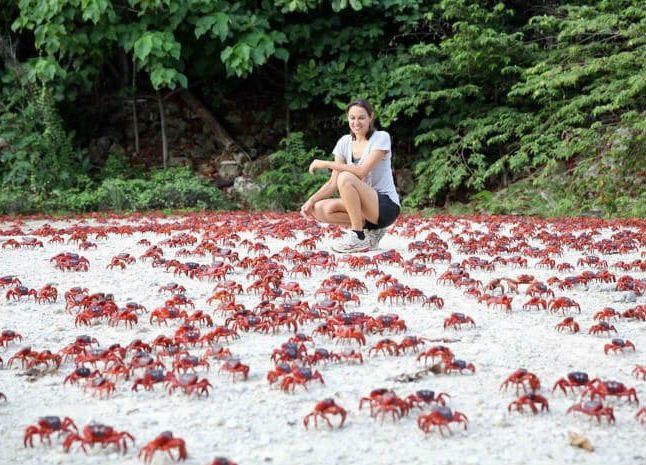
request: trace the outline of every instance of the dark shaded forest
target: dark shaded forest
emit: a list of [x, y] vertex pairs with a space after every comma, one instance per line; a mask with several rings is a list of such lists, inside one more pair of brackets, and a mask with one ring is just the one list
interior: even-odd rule
[[358, 96], [374, 104], [380, 126], [392, 133], [396, 181], [408, 210], [446, 209], [450, 211], [552, 215], [646, 216], [646, 9], [642, 0], [537, 1], [285, 0], [58, 0], [4, 0], [0, 13], [0, 179], [0, 213], [116, 211], [183, 208], [295, 210], [323, 178], [305, 174], [312, 157], [327, 157], [337, 138], [347, 130], [343, 112], [347, 103]]

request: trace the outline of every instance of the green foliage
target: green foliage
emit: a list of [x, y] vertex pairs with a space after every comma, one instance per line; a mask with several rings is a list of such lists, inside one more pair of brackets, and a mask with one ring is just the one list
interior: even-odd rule
[[126, 178], [133, 177], [134, 171], [130, 165], [130, 161], [125, 152], [121, 151], [112, 151], [109, 152], [104, 165], [101, 170], [100, 176], [102, 179], [119, 178]]
[[[102, 205], [123, 209], [187, 202], [183, 189], [150, 192], [150, 177], [136, 183], [116, 154], [109, 157], [100, 175], [107, 179], [94, 189], [85, 174], [84, 156], [74, 146], [55, 110], [55, 102], [69, 102], [89, 91], [101, 93], [107, 71], [120, 77], [132, 98], [144, 75], [153, 89], [188, 87], [189, 82], [208, 96], [214, 88], [226, 101], [228, 91], [250, 85], [269, 93], [290, 109], [292, 126], [306, 132], [289, 136], [270, 160], [271, 166], [258, 181], [264, 188], [253, 200], [257, 208], [294, 209], [322, 181], [305, 175], [308, 163], [320, 152], [306, 149], [304, 139], [327, 136], [339, 112], [352, 99], [359, 96], [373, 102], [381, 125], [387, 127], [395, 140], [398, 167], [414, 168], [416, 189], [403, 200], [406, 208], [425, 208], [471, 197], [476, 207], [499, 213], [602, 211], [604, 215], [643, 214], [643, 192], [605, 178], [605, 172], [629, 176], [644, 171], [645, 158], [638, 148], [646, 131], [646, 11], [641, 0], [600, 0], [545, 2], [483, 0], [185, 0], [18, 0], [0, 13], [0, 22], [37, 51], [25, 57], [18, 86], [7, 67], [0, 113], [2, 180], [6, 188], [34, 191], [77, 189], [74, 208], [88, 211]], [[583, 183], [562, 174], [575, 168], [577, 176], [594, 178]], [[326, 121], [326, 125], [307, 126], [312, 121]], [[205, 192], [201, 202], [212, 202]]]
[[43, 193], [55, 188], [69, 188], [77, 185], [80, 176], [89, 168], [87, 159], [82, 152], [74, 148], [71, 134], [66, 132], [55, 105], [50, 88], [42, 83], [38, 85], [30, 85], [23, 87], [14, 84], [3, 92], [5, 99], [0, 105], [0, 146], [0, 167], [2, 186], [11, 189], [23, 189], [37, 193]]
[[220, 191], [192, 174], [187, 168], [154, 171], [144, 179], [106, 179], [94, 189], [84, 189], [55, 190], [47, 195], [42, 195], [16, 190], [0, 190], [0, 214], [30, 213], [35, 211], [80, 213], [107, 210], [119, 212], [168, 209], [223, 210], [230, 209], [234, 206], [224, 199]]
[[262, 173], [257, 179], [261, 189], [251, 199], [252, 206], [256, 209], [263, 210], [269, 209], [283, 211], [297, 210], [305, 199], [317, 190], [327, 179], [325, 175], [319, 174], [312, 175], [308, 174], [308, 167], [315, 158], [321, 158], [325, 156], [325, 152], [316, 148], [306, 150], [303, 133], [295, 132], [281, 141], [279, 150], [269, 156], [270, 169]]
[[19, 15], [12, 24], [13, 31], [33, 31], [36, 46], [41, 56], [31, 63], [30, 77], [50, 80], [64, 80], [67, 86], [81, 85], [86, 90], [100, 74], [104, 63], [113, 61], [116, 68], [119, 57], [118, 51], [125, 52], [138, 69], [148, 74], [153, 89], [188, 87], [187, 63], [192, 60], [218, 62], [225, 67], [227, 75], [246, 76], [273, 56], [285, 60], [288, 56], [287, 50], [281, 46], [287, 39], [279, 29], [282, 18], [278, 9], [270, 2], [210, 0], [171, 1], [165, 0], [83, 0], [79, 5], [79, 0], [18, 0]]
[[636, 135], [625, 129], [614, 132], [609, 148], [601, 154], [593, 154], [577, 157], [575, 166], [568, 170], [552, 170], [551, 175], [528, 178], [496, 193], [484, 191], [472, 196], [470, 206], [458, 205], [451, 207], [452, 213], [478, 212], [482, 211], [497, 214], [525, 214], [543, 216], [573, 216], [590, 215], [610, 218], [615, 217], [631, 217], [646, 218], [646, 134]]
[[[385, 2], [361, 13], [367, 25], [358, 31], [347, 26], [343, 17], [320, 17], [307, 26], [295, 25], [286, 30], [290, 40], [299, 40], [302, 46], [293, 56], [302, 57], [294, 75], [292, 108], [307, 107], [317, 100], [340, 107], [357, 94], [374, 102], [382, 124], [390, 128], [396, 142], [400, 133], [414, 140], [416, 157], [405, 162], [415, 168], [416, 188], [403, 204], [415, 208], [437, 204], [462, 193], [494, 189], [539, 171], [548, 176], [559, 163], [606, 147], [613, 131], [618, 125], [637, 132], [645, 130], [646, 80], [643, 64], [646, 58], [646, 11], [638, 0], [566, 2], [533, 9], [531, 4], [472, 0], [445, 0], [437, 2]], [[400, 128], [413, 127], [410, 136]], [[303, 47], [310, 47], [309, 56]]]

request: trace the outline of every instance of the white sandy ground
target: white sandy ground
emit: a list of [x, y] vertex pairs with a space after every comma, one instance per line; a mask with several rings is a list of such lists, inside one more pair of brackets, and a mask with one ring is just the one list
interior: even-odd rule
[[[218, 374], [219, 361], [212, 360], [210, 372], [199, 372], [215, 386], [208, 398], [188, 397], [179, 391], [169, 396], [160, 384], [151, 391], [131, 392], [132, 380], [118, 382], [116, 395], [104, 401], [93, 397], [78, 386], [63, 385], [63, 379], [74, 370], [70, 360], [58, 370], [30, 382], [18, 364], [9, 369], [6, 362], [21, 346], [57, 351], [83, 333], [96, 337], [103, 348], [115, 342], [125, 345], [137, 337], [149, 342], [160, 333], [171, 335], [180, 323], [172, 321], [168, 328], [151, 326], [145, 314], [134, 329], [109, 327], [105, 321], [89, 327], [74, 327], [74, 317], [64, 311], [64, 302], [37, 304], [32, 301], [8, 302], [0, 295], [0, 328], [20, 332], [25, 340], [0, 350], [5, 366], [0, 372], [0, 390], [9, 400], [0, 404], [0, 464], [141, 464], [136, 451], [162, 431], [169, 430], [186, 441], [188, 452], [187, 464], [208, 464], [217, 456], [224, 456], [240, 464], [352, 464], [356, 465], [435, 464], [646, 464], [646, 426], [635, 421], [636, 405], [613, 400], [617, 425], [599, 424], [592, 418], [564, 413], [577, 398], [550, 392], [555, 381], [573, 371], [585, 371], [592, 377], [619, 381], [636, 388], [642, 406], [646, 398], [646, 383], [630, 375], [636, 364], [646, 364], [646, 322], [616, 320], [619, 336], [634, 342], [638, 351], [604, 356], [603, 347], [610, 337], [587, 335], [594, 313], [607, 305], [621, 311], [646, 301], [644, 295], [633, 302], [617, 302], [626, 295], [612, 291], [613, 285], [599, 284], [556, 293], [574, 298], [581, 305], [582, 315], [573, 314], [583, 330], [577, 335], [556, 332], [553, 326], [564, 317], [543, 311], [522, 311], [525, 295], [515, 297], [511, 314], [485, 307], [452, 286], [436, 284], [436, 277], [406, 277], [398, 266], [388, 265], [381, 267], [406, 284], [443, 297], [446, 303], [443, 311], [415, 305], [377, 305], [375, 282], [342, 263], [334, 272], [316, 271], [311, 278], [298, 278], [311, 304], [320, 281], [333, 273], [344, 273], [364, 280], [370, 290], [357, 309], [374, 316], [395, 311], [408, 324], [408, 335], [460, 338], [450, 346], [457, 357], [476, 364], [476, 375], [432, 375], [413, 383], [398, 383], [392, 378], [424, 368], [412, 352], [400, 357], [367, 357], [367, 349], [382, 337], [369, 335], [364, 365], [343, 363], [318, 366], [326, 384], [312, 383], [309, 389], [288, 395], [266, 381], [271, 351], [287, 340], [290, 334], [245, 333], [227, 347], [252, 369], [248, 382], [232, 382], [230, 375]], [[53, 282], [61, 294], [73, 286], [89, 287], [90, 292], [114, 293], [118, 305], [133, 299], [150, 310], [163, 304], [166, 295], [157, 293], [160, 285], [173, 281], [183, 284], [198, 309], [213, 309], [205, 303], [215, 283], [179, 277], [140, 261], [123, 270], [105, 268], [112, 256], [125, 251], [139, 257], [147, 247], [136, 243], [145, 236], [154, 244], [169, 237], [150, 233], [96, 240], [98, 249], [79, 252], [74, 244], [47, 244], [44, 249], [0, 249], [0, 275], [17, 275], [25, 285], [36, 289]], [[402, 398], [422, 388], [451, 394], [448, 406], [469, 416], [468, 431], [451, 424], [454, 435], [444, 438], [436, 432], [426, 435], [416, 427], [417, 410], [394, 424], [389, 418], [382, 424], [358, 409], [359, 398], [380, 387], [392, 388]], [[61, 439], [54, 439], [52, 448], [36, 440], [34, 449], [22, 447], [24, 428], [46, 415], [70, 416], [80, 428], [94, 420], [134, 434], [137, 444], [123, 456], [111, 448], [92, 448], [87, 455], [76, 447], [64, 454]], [[537, 374], [542, 381], [541, 393], [549, 399], [550, 412], [537, 415], [506, 412], [508, 403], [516, 398], [514, 390], [498, 391], [502, 381], [520, 366]], [[342, 430], [324, 428], [305, 430], [301, 421], [316, 402], [330, 396], [350, 413]], [[514, 277], [527, 272], [544, 281], [550, 276], [574, 275], [536, 268], [532, 258], [528, 270], [499, 265], [495, 272], [474, 271], [470, 274], [486, 283], [495, 276]], [[59, 272], [48, 260], [63, 251], [78, 252], [90, 260], [90, 272]], [[459, 331], [441, 329], [443, 319], [457, 310], [473, 317], [478, 327]], [[413, 255], [406, 249], [412, 239], [399, 237], [393, 228], [381, 243], [381, 250], [396, 249], [407, 259]], [[572, 431], [588, 437], [596, 449], [591, 453], [568, 445], [567, 433]], [[639, 254], [601, 256], [611, 264], [640, 258]], [[581, 253], [567, 249], [557, 261], [575, 264]], [[297, 241], [266, 240], [273, 253]], [[325, 337], [316, 337], [316, 347], [343, 350]], [[237, 299], [251, 309], [260, 298], [246, 293]], [[246, 271], [237, 269], [229, 277], [247, 286]], [[152, 463], [157, 465], [172, 463], [166, 455], [158, 453]], [[446, 240], [449, 236], [432, 226], [418, 235], [419, 240], [433, 230]], [[32, 220], [22, 227], [27, 232], [44, 223]], [[207, 263], [211, 257], [192, 257], [179, 260]], [[454, 261], [466, 259], [451, 245]], [[447, 269], [447, 263], [435, 263], [438, 274]], [[165, 258], [172, 258], [177, 249], [165, 248]], [[59, 228], [78, 222], [49, 222]], [[646, 274], [632, 271], [631, 276], [643, 278]], [[404, 335], [385, 336], [400, 341]], [[302, 329], [310, 334], [314, 323]], [[4, 222], [0, 230], [9, 228], [11, 222]], [[218, 312], [215, 324], [224, 323]], [[241, 258], [247, 250], [238, 248]]]

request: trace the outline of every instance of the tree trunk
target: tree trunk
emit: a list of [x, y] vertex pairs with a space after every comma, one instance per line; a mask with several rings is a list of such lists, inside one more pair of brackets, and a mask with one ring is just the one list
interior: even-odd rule
[[163, 166], [165, 170], [168, 166], [168, 152], [166, 132], [165, 123], [165, 115], [163, 101], [158, 90], [156, 93], [159, 106], [162, 143], [162, 152]]
[[139, 131], [138, 124], [138, 117], [136, 103], [136, 65], [134, 61], [134, 54], [133, 56], [132, 78], [131, 89], [132, 97], [131, 104], [133, 120], [133, 127], [135, 147], [135, 152], [137, 155], [140, 151]]
[[[285, 122], [286, 136], [290, 136], [289, 135], [291, 131], [290, 122], [290, 114], [289, 103], [285, 97]], [[285, 92], [284, 96], [286, 97], [288, 86], [289, 86], [288, 61], [284, 61], [284, 82]]]
[[226, 151], [231, 153], [236, 159], [239, 163], [242, 155], [251, 161], [251, 158], [247, 152], [234, 140], [213, 115], [194, 95], [187, 90], [180, 91], [180, 96], [191, 109], [204, 123], [212, 132], [217, 142]]

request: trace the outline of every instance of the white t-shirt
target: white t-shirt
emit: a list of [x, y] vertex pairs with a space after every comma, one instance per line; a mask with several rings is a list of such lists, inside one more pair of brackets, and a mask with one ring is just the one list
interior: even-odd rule
[[367, 184], [371, 186], [378, 193], [385, 194], [394, 202], [400, 206], [400, 201], [395, 186], [392, 171], [391, 161], [392, 156], [390, 135], [385, 131], [375, 131], [368, 141], [359, 160], [353, 160], [352, 147], [352, 137], [349, 133], [341, 137], [336, 144], [333, 150], [333, 154], [344, 159], [346, 164], [353, 164], [360, 165], [366, 160], [369, 153], [374, 150], [384, 150], [385, 154], [383, 158], [363, 180]]

